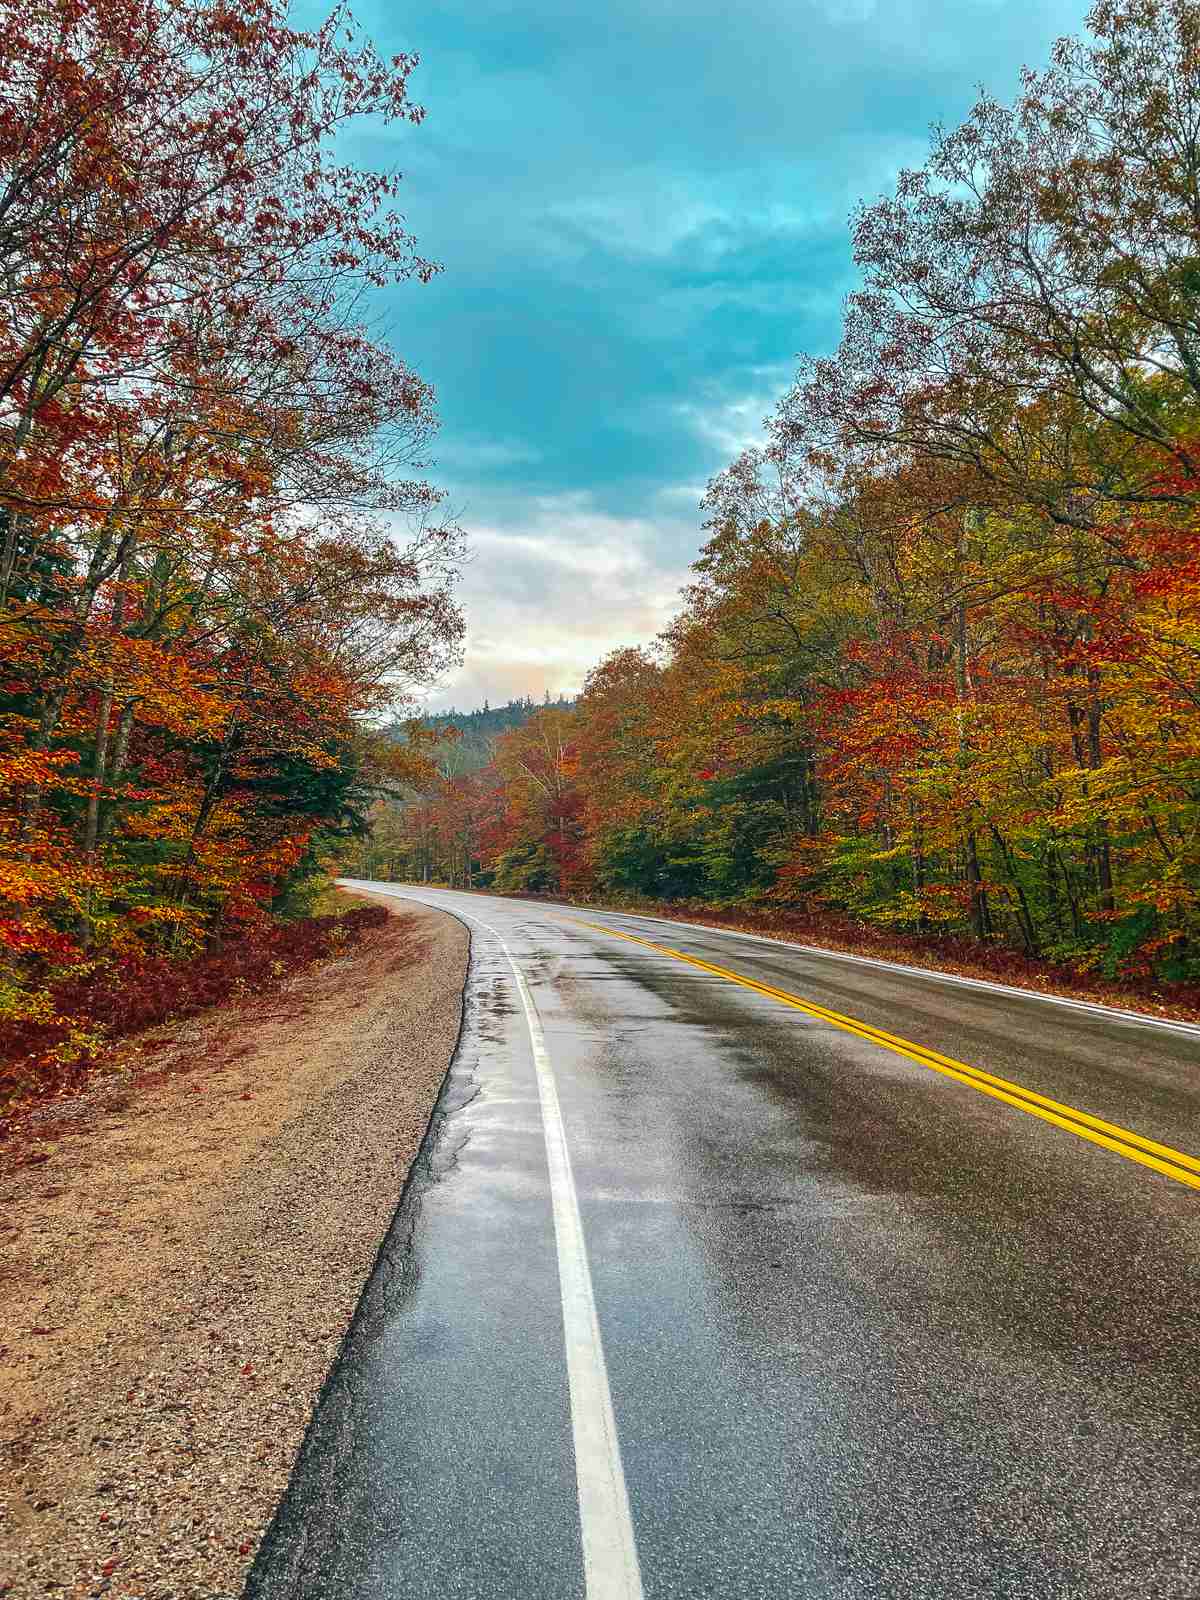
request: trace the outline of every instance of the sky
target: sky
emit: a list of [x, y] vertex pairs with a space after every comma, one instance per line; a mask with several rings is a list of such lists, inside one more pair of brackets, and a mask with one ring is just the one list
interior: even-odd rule
[[706, 481], [761, 435], [762, 422], [790, 382], [798, 353], [828, 354], [837, 345], [842, 301], [854, 282], [847, 221], [855, 204], [888, 190], [899, 168], [922, 164], [932, 124], [960, 121], [980, 85], [1010, 100], [1022, 64], [1043, 65], [1055, 36], [1080, 30], [1085, 7], [1075, 0], [521, 0], [357, 0], [355, 15], [383, 53], [420, 52], [411, 93], [428, 111], [424, 124], [364, 135], [358, 159], [404, 172], [402, 208], [422, 252], [445, 269], [430, 285], [404, 284], [389, 292], [383, 323], [398, 351], [436, 389], [442, 424], [431, 470], [473, 549], [459, 591], [469, 625], [465, 663], [426, 698], [430, 711], [577, 691], [589, 667], [617, 646], [650, 641], [670, 617], [703, 537], [698, 506]]

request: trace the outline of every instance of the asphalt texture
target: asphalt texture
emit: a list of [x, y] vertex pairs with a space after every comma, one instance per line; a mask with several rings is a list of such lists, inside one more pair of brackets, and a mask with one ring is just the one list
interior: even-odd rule
[[[574, 1174], [644, 1596], [654, 1600], [733, 1596], [756, 1600], [1197, 1600], [1200, 1595], [1200, 1192], [901, 1056], [710, 973], [582, 925], [580, 919], [666, 945], [910, 1040], [1193, 1155], [1200, 1154], [1200, 1029], [1168, 1028], [821, 953], [657, 921], [441, 891], [403, 889], [404, 895], [492, 925], [522, 972], [543, 1030]], [[246, 1592], [254, 1600], [545, 1600], [608, 1593], [586, 1583], [545, 1137], [528, 1024], [509, 962], [496, 937], [471, 919], [472, 959], [462, 1040], [421, 1156]]]

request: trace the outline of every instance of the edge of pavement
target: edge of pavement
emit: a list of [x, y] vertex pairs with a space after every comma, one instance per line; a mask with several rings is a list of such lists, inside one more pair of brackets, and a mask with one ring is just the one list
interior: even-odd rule
[[[446, 886], [396, 881], [394, 888], [460, 894], [567, 911], [586, 911], [636, 921], [645, 921], [753, 942], [815, 956], [888, 970], [932, 981], [980, 989], [1018, 998], [1032, 999], [1119, 1020], [1165, 1028], [1200, 1040], [1200, 1022], [1089, 1000], [1027, 986], [857, 953], [833, 947], [808, 944], [779, 935], [775, 935], [596, 903], [545, 899]], [[358, 886], [367, 882], [389, 882], [385, 880], [338, 880], [356, 893], [366, 893]]]
[[72, 1596], [135, 1593], [154, 1600], [192, 1595], [224, 1600], [240, 1595], [255, 1552], [278, 1507], [315, 1408], [416, 1170], [459, 1041], [470, 952], [470, 931], [451, 912], [386, 897], [392, 920], [353, 954], [307, 970], [264, 1001], [220, 1006], [171, 1031], [169, 1066], [135, 1094], [102, 1087], [63, 1114], [45, 1163], [0, 1176], [0, 1212], [7, 1230], [0, 1291], [0, 1597], [31, 1600], [53, 1588]]

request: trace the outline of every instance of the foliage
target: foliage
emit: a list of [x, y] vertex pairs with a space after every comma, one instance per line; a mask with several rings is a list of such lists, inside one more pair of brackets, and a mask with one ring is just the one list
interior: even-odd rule
[[[573, 702], [562, 696], [551, 702], [548, 693], [541, 707], [530, 696], [495, 707], [486, 704], [483, 708], [467, 712], [450, 710], [422, 720], [421, 728], [438, 736], [426, 751], [427, 757], [446, 779], [480, 771], [489, 765], [493, 757], [496, 738], [524, 724], [541, 709], [569, 710]], [[407, 742], [407, 732], [401, 727], [395, 727], [392, 734], [402, 742]]]
[[366, 932], [387, 922], [388, 912], [384, 907], [366, 906], [337, 914], [259, 927], [220, 950], [179, 962], [145, 956], [125, 962], [117, 974], [105, 968], [65, 979], [44, 992], [36, 1015], [0, 1020], [0, 1106], [28, 1096], [31, 1084], [43, 1096], [78, 1085], [92, 1057], [108, 1043], [172, 1019], [183, 1018], [234, 997], [252, 994], [321, 959], [353, 947]]
[[431, 276], [394, 208], [396, 179], [343, 163], [334, 153], [361, 119], [419, 122], [406, 88], [415, 57], [381, 62], [340, 9], [314, 31], [294, 30], [278, 0], [206, 0], [182, 8], [166, 0], [0, 0], [5, 47], [0, 67], [0, 669], [0, 1024], [31, 1025], [62, 986], [201, 951], [233, 930], [303, 908], [303, 888], [330, 849], [358, 833], [378, 792], [429, 770], [419, 747], [401, 752], [365, 726], [455, 658], [463, 626], [450, 592], [461, 543], [419, 470], [435, 422], [430, 389], [360, 324], [359, 302], [371, 286]]
[[548, 878], [552, 892], [607, 891], [852, 921], [900, 937], [1007, 952], [1142, 984], [1200, 979], [1200, 224], [1200, 149], [1193, 135], [1200, 10], [1193, 0], [1099, 0], [1083, 39], [1061, 41], [1047, 70], [1027, 72], [1013, 107], [983, 97], [961, 128], [937, 134], [928, 162], [855, 217], [853, 243], [862, 275], [836, 356], [804, 363], [758, 448], [713, 479], [704, 503], [706, 540], [678, 617], [653, 651], [618, 651], [594, 670], [576, 704], [499, 738], [491, 768], [433, 791], [393, 827], [392, 869], [431, 868], [456, 883]]

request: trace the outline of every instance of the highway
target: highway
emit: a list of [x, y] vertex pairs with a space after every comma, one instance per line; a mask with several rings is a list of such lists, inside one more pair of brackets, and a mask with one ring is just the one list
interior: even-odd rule
[[462, 1039], [425, 1147], [246, 1592], [254, 1600], [572, 1600], [795, 1600], [1198, 1600], [1200, 1584], [1200, 1031], [878, 963], [653, 919], [430, 889], [362, 884], [445, 909], [469, 923], [472, 955]]

